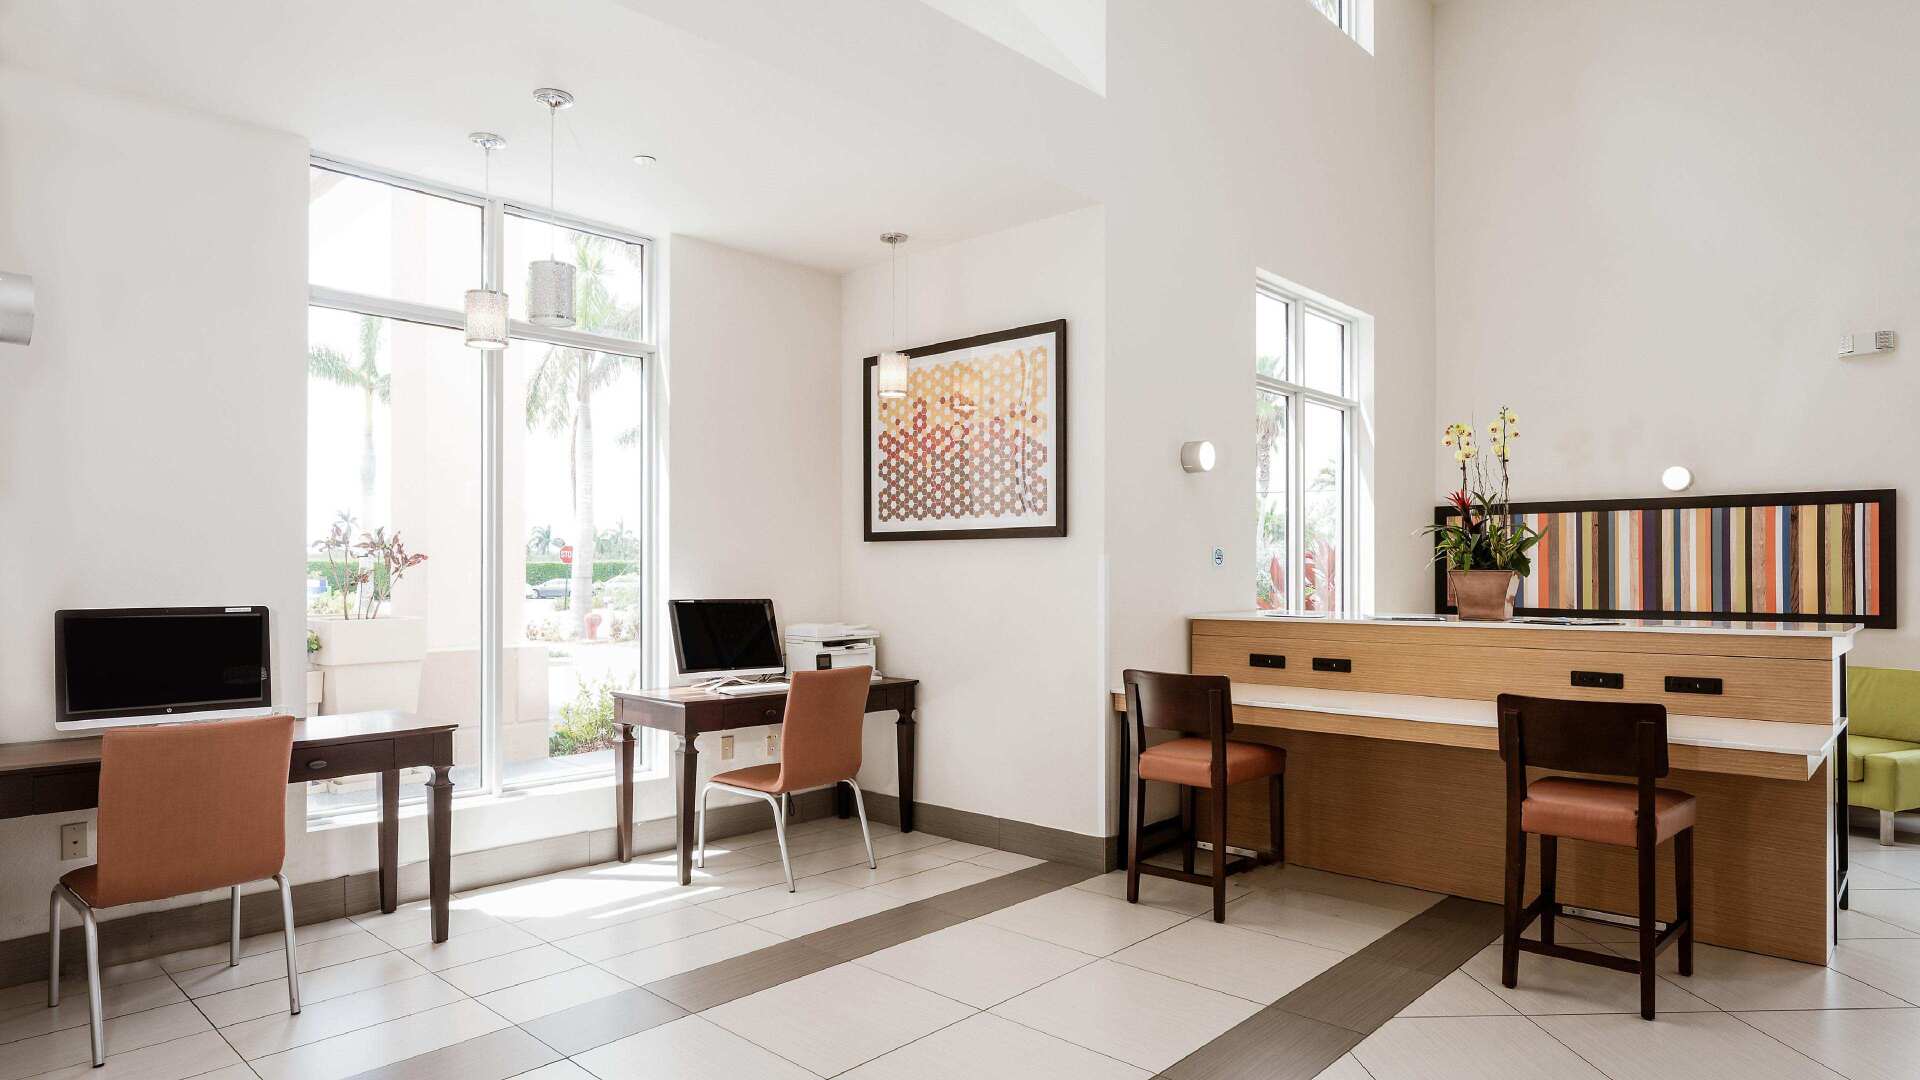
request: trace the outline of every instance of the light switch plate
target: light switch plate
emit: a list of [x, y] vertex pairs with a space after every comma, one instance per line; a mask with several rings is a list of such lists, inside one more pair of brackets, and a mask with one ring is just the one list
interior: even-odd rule
[[63, 862], [87, 858], [90, 854], [89, 844], [90, 832], [88, 824], [84, 821], [62, 825], [60, 829], [60, 857]]
[[768, 730], [766, 737], [766, 751], [768, 755], [774, 755], [778, 753], [780, 735], [777, 730]]

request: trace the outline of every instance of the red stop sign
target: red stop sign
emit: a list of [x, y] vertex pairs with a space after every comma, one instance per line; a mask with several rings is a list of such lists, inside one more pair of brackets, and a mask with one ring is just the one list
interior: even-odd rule
[[574, 558], [574, 547], [569, 544], [563, 546], [560, 551], [560, 561], [566, 565], [571, 565]]

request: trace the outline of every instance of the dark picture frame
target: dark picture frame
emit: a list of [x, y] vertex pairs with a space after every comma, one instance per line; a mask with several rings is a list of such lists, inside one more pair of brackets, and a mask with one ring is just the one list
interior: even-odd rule
[[862, 536], [867, 542], [1033, 538], [1058, 538], [1068, 536], [1068, 409], [1067, 392], [1068, 332], [1066, 319], [1057, 319], [990, 333], [901, 350], [912, 361], [1028, 337], [1053, 335], [1051, 350], [1053, 367], [1052, 404], [1053, 453], [1048, 464], [1048, 481], [1055, 511], [1051, 525], [971, 528], [964, 527], [876, 531], [874, 477], [876, 397], [875, 377], [879, 356], [864, 357], [862, 371], [863, 446], [862, 463]]

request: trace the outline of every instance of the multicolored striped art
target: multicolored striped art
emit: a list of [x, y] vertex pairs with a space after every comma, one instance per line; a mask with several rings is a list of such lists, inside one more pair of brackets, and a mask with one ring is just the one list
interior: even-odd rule
[[[1844, 618], [1874, 627], [1895, 627], [1894, 576], [1894, 491], [1877, 490], [1666, 499], [1514, 504], [1515, 517], [1545, 534], [1534, 552], [1532, 574], [1523, 581], [1515, 612], [1525, 614], [1665, 618], [1755, 617], [1786, 622]], [[1436, 604], [1445, 611], [1445, 569], [1436, 573]], [[1435, 522], [1457, 521], [1457, 511], [1447, 506], [1436, 510]]]

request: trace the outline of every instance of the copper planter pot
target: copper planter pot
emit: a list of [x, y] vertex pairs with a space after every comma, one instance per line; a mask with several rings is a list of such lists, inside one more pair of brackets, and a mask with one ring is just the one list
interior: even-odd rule
[[1453, 594], [1460, 619], [1470, 621], [1504, 621], [1512, 618], [1520, 580], [1518, 573], [1506, 570], [1480, 570], [1464, 571], [1448, 570], [1449, 591]]

